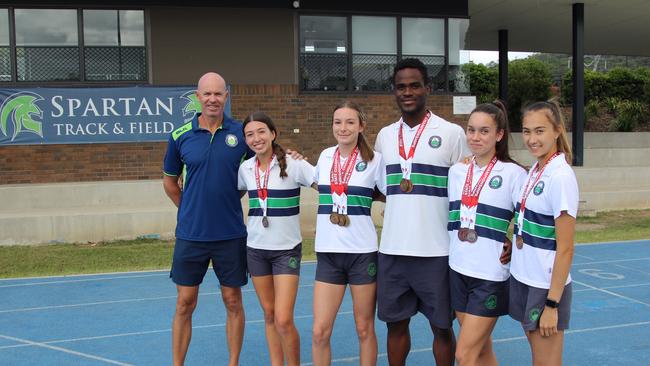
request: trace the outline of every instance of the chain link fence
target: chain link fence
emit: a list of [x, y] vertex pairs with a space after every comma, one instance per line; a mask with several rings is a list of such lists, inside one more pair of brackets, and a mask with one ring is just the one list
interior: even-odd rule
[[301, 90], [311, 90], [309, 91], [321, 90], [325, 91], [332, 90], [342, 91], [348, 89], [347, 70], [347, 55], [343, 54], [303, 54], [300, 55], [300, 62]]
[[370, 91], [391, 91], [391, 80], [393, 69], [397, 61], [397, 55], [353, 55], [353, 83], [355, 86], [355, 90]]
[[11, 81], [12, 76], [11, 74], [12, 70], [11, 66], [10, 49], [9, 47], [0, 47], [0, 81]]
[[79, 47], [16, 47], [18, 81], [70, 81], [79, 80], [80, 75], [79, 68]]
[[123, 80], [146, 81], [146, 51], [144, 47], [85, 47], [85, 79], [94, 81], [99, 80]]

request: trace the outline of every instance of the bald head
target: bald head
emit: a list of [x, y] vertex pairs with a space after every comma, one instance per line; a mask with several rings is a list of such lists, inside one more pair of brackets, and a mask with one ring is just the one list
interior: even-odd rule
[[208, 72], [199, 79], [197, 87], [197, 91], [208, 89], [216, 89], [220, 90], [225, 91], [225, 79], [220, 75], [214, 72]]
[[210, 72], [203, 75], [198, 82], [196, 94], [197, 98], [201, 105], [201, 109], [203, 118], [212, 121], [220, 121], [223, 117], [224, 109], [227, 99], [228, 93], [226, 87], [225, 80], [218, 73]]

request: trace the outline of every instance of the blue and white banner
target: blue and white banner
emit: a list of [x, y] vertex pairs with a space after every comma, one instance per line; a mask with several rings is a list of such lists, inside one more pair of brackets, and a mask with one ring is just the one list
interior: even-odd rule
[[[193, 87], [127, 87], [105, 88], [40, 88], [0, 89], [0, 145], [52, 144], [103, 143], [153, 141], [166, 141], [172, 131], [194, 117], [201, 109]], [[229, 99], [225, 107], [226, 114], [230, 114]]]

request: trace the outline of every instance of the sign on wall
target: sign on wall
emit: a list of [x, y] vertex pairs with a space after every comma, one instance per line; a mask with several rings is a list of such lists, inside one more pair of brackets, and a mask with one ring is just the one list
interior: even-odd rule
[[[42, 88], [0, 89], [0, 145], [52, 144], [101, 143], [153, 141], [166, 141], [173, 130], [193, 118], [201, 109], [193, 87], [130, 87], [108, 88]], [[228, 100], [225, 107], [226, 114], [230, 114], [230, 101]]]

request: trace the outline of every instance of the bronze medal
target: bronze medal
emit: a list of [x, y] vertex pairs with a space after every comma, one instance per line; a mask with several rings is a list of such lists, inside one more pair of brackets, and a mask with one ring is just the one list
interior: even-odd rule
[[458, 231], [458, 239], [461, 241], [466, 241], [468, 228], [460, 228]]
[[339, 225], [345, 227], [347, 227], [348, 226], [350, 221], [348, 215], [341, 215], [341, 220], [339, 221]]
[[523, 240], [523, 236], [519, 235], [517, 235], [516, 238], [516, 245], [518, 249], [522, 249], [523, 247], [524, 242]]
[[410, 180], [403, 178], [400, 182], [400, 188], [403, 192], [408, 193], [410, 193], [413, 189], [413, 184]]
[[330, 215], [330, 222], [333, 224], [339, 224], [340, 220], [339, 214], [334, 212], [333, 211]]
[[466, 237], [466, 241], [470, 243], [474, 243], [477, 241], [478, 237], [478, 236], [475, 230], [471, 229], [468, 229], [467, 232]]
[[268, 228], [269, 226], [269, 221], [267, 216], [263, 216], [262, 221], [262, 225], [264, 228]]

